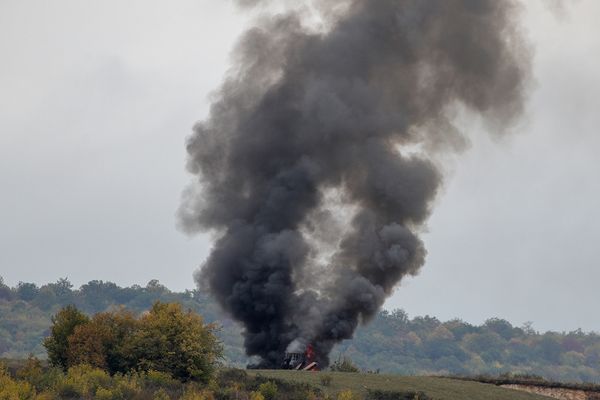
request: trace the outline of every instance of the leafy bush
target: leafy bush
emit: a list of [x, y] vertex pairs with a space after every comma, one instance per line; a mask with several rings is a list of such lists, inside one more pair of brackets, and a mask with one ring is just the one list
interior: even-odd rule
[[95, 398], [97, 400], [119, 400], [121, 397], [120, 393], [115, 393], [113, 390], [104, 388], [100, 388], [96, 391]]
[[5, 400], [33, 400], [35, 396], [35, 389], [27, 382], [14, 380], [8, 373], [6, 367], [2, 364], [0, 364], [0, 399]]
[[[197, 391], [195, 390], [187, 390], [181, 398], [181, 400], [214, 400], [214, 396], [213, 395], [210, 391], [206, 390]], [[252, 398], [250, 395], [250, 400], [252, 400]]]
[[113, 383], [116, 393], [121, 396], [122, 399], [130, 399], [141, 392], [142, 388], [142, 383], [137, 374], [130, 374], [124, 375], [120, 374], [116, 374], [113, 378]]
[[168, 304], [158, 302], [153, 305], [149, 313], [143, 315], [139, 321], [140, 325], [131, 338], [131, 351], [137, 362], [137, 367], [146, 370], [155, 370], [168, 372], [178, 379], [183, 381], [192, 380], [206, 382], [211, 378], [222, 355], [222, 346], [214, 334], [215, 326], [204, 324], [200, 316], [190, 311], [184, 312], [180, 304], [172, 303]]
[[59, 395], [66, 398], [89, 397], [94, 396], [100, 387], [109, 387], [111, 383], [111, 378], [105, 371], [88, 365], [79, 365], [69, 369], [66, 375], [59, 383]]
[[337, 397], [337, 400], [357, 400], [357, 398], [351, 390], [344, 390], [339, 393]]
[[252, 392], [251, 391], [249, 400], [265, 400], [265, 397], [259, 392]]
[[154, 393], [153, 400], [171, 400], [171, 398], [165, 390], [161, 388]]
[[141, 376], [144, 382], [145, 386], [152, 388], [166, 388], [173, 389], [179, 386], [179, 382], [175, 379], [168, 373], [154, 370], [150, 370], [145, 373], [141, 374]]
[[85, 394], [80, 392], [78, 388], [74, 382], [65, 381], [61, 381], [56, 385], [55, 390], [60, 399], [78, 399], [80, 398]]
[[270, 381], [266, 382], [259, 385], [259, 391], [262, 396], [263, 396], [265, 400], [273, 400], [277, 394], [278, 390], [277, 386], [274, 382]]
[[26, 381], [36, 388], [43, 386], [42, 381], [44, 373], [42, 367], [41, 361], [32, 355], [30, 355], [25, 364], [17, 373], [17, 377]]
[[337, 360], [330, 368], [332, 371], [339, 372], [344, 372], [355, 373], [360, 371], [358, 367], [354, 364], [350, 358], [345, 357], [341, 360]]

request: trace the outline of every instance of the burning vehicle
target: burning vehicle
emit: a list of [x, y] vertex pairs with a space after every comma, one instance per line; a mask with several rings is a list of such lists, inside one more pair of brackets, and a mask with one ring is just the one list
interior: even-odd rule
[[314, 351], [313, 347], [310, 343], [306, 348], [304, 352], [298, 351], [297, 347], [294, 351], [286, 352], [284, 358], [281, 368], [291, 370], [314, 371], [318, 371], [319, 367], [316, 359], [316, 355]]

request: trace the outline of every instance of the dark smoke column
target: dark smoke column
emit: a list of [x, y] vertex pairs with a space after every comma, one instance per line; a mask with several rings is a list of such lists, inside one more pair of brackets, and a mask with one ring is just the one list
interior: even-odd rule
[[[509, 0], [321, 0], [325, 29], [319, 30], [305, 26], [301, 14], [293, 12], [264, 19], [242, 37], [235, 52], [234, 63], [210, 111], [208, 119], [196, 125], [188, 144], [188, 170], [198, 178], [186, 193], [180, 212], [186, 230], [215, 232], [214, 248], [197, 275], [198, 284], [206, 285], [224, 309], [243, 324], [247, 354], [260, 356], [262, 367], [278, 367], [286, 350], [312, 343], [322, 365], [328, 364], [328, 354], [335, 343], [351, 337], [358, 324], [372, 318], [405, 274], [417, 274], [427, 255], [419, 235], [442, 180], [435, 161], [441, 153], [462, 148], [466, 141], [451, 122], [458, 111], [482, 118], [495, 133], [510, 125], [522, 113], [530, 67], [530, 56], [518, 29], [518, 5]], [[247, 6], [259, 1], [243, 1]]]

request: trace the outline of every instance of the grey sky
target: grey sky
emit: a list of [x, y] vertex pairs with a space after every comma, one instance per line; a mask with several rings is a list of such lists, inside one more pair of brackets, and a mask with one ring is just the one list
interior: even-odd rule
[[[226, 69], [229, 50], [249, 19], [225, 0], [100, 2], [0, 0], [0, 273], [11, 286], [21, 280], [43, 283], [67, 276], [77, 285], [92, 279], [111, 280], [123, 285], [144, 284], [155, 277], [174, 290], [193, 287], [192, 273], [208, 252], [209, 236], [189, 238], [176, 230], [175, 213], [186, 181], [184, 141], [194, 122], [206, 116], [210, 91], [217, 88]], [[600, 330], [597, 307], [600, 302], [598, 255], [600, 236], [600, 112], [600, 29], [597, 24], [600, 3], [590, 0], [573, 3], [566, 14], [558, 17], [538, 0], [528, 1], [523, 21], [535, 49], [534, 69], [536, 81], [525, 120], [508, 139], [498, 140], [479, 134], [468, 151], [452, 160], [444, 194], [439, 198], [425, 238], [430, 256], [420, 275], [405, 281], [386, 306], [405, 308], [411, 315], [428, 314], [444, 319], [455, 317], [478, 323], [491, 316], [503, 317], [518, 325], [531, 319], [537, 329], [571, 330], [578, 328]], [[468, 123], [467, 130], [482, 129]]]

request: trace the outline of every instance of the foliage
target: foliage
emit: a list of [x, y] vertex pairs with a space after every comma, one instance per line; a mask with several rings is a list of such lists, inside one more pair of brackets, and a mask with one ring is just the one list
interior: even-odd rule
[[[21, 283], [14, 288], [7, 287], [0, 276], [0, 357], [9, 358], [25, 358], [31, 353], [38, 357], [46, 357], [46, 350], [42, 345], [43, 338], [48, 336], [48, 329], [51, 324], [51, 315], [55, 314], [66, 305], [71, 304], [87, 315], [124, 308], [137, 315], [149, 310], [156, 301], [181, 304], [184, 309], [189, 309], [203, 316], [208, 323], [218, 322], [223, 329], [217, 332], [221, 341], [225, 343], [225, 361], [232, 366], [244, 366], [248, 363], [243, 348], [239, 327], [231, 320], [220, 315], [217, 306], [206, 293], [195, 290], [176, 293], [170, 291], [154, 279], [145, 286], [134, 285], [122, 288], [111, 282], [91, 281], [76, 290], [69, 281], [63, 278], [56, 282], [40, 286], [33, 284]], [[30, 285], [37, 288], [35, 297], [29, 300], [25, 300], [19, 297], [19, 286]]]
[[358, 400], [357, 396], [350, 390], [344, 390], [340, 392], [339, 392], [337, 396], [337, 400]]
[[137, 367], [146, 370], [155, 370], [169, 372], [176, 378], [182, 380], [195, 380], [205, 382], [212, 376], [222, 353], [222, 347], [214, 334], [215, 326], [204, 324], [200, 316], [190, 311], [184, 312], [180, 304], [172, 303], [168, 304], [158, 302], [153, 305], [149, 313], [143, 315], [139, 321], [139, 327], [132, 336], [131, 351], [137, 362]]
[[[163, 372], [158, 371], [119, 373], [112, 376], [102, 369], [86, 365], [71, 366], [65, 373], [60, 369], [54, 369], [41, 366], [34, 362], [27, 362], [12, 375], [5, 367], [0, 367], [0, 400], [125, 400], [129, 399], [136, 400], [154, 399], [159, 400], [231, 400], [235, 399], [256, 400], [319, 400], [323, 397], [316, 397], [307, 385], [251, 377], [244, 373], [239, 373], [218, 375], [209, 385], [195, 382], [182, 382]], [[45, 379], [53, 382], [48, 386], [37, 388], [27, 381], [33, 370], [43, 380], [45, 375], [59, 373], [56, 380]], [[277, 388], [280, 384], [285, 390], [280, 392]], [[240, 381], [232, 381], [232, 377], [239, 377]]]
[[129, 338], [139, 330], [139, 323], [131, 312], [122, 308], [115, 311], [98, 313], [87, 323], [77, 326], [68, 339], [68, 365], [86, 364], [107, 370], [110, 374], [127, 372], [135, 367], [135, 361], [130, 353]]
[[274, 400], [274, 399], [277, 394], [278, 390], [277, 386], [274, 382], [270, 381], [269, 381], [259, 385], [258, 392], [263, 396], [265, 400]]
[[343, 359], [342, 360], [338, 360], [330, 366], [331, 371], [342, 372], [347, 372], [351, 373], [360, 372], [359, 368], [355, 365], [349, 357], [343, 357]]
[[68, 353], [69, 346], [68, 339], [74, 332], [77, 327], [88, 322], [88, 318], [74, 306], [68, 305], [57, 313], [52, 319], [51, 335], [45, 339], [43, 344], [47, 351], [49, 363], [54, 366], [60, 367], [64, 369], [68, 367]]
[[[516, 328], [505, 320], [493, 318], [478, 326], [459, 320], [443, 322], [428, 316], [411, 318], [402, 310], [382, 312], [368, 324], [359, 328], [352, 341], [346, 341], [334, 348], [333, 358], [351, 357], [353, 364], [360, 369], [414, 375], [474, 375], [481, 374], [496, 375], [508, 372], [539, 375], [551, 380], [600, 383], [600, 334], [578, 331], [537, 333], [530, 322]], [[224, 363], [229, 366], [243, 367], [251, 361], [245, 356], [240, 328], [231, 320], [219, 312], [217, 306], [206, 293], [197, 290], [173, 293], [154, 279], [144, 286], [120, 287], [110, 282], [92, 281], [75, 290], [67, 279], [40, 286], [21, 282], [13, 289], [0, 280], [0, 358], [26, 358], [30, 352], [39, 357], [44, 357], [46, 353], [41, 343], [52, 323], [50, 317], [66, 305], [72, 304], [87, 315], [107, 312], [114, 317], [123, 306], [136, 316], [150, 309], [155, 301], [180, 303], [184, 310], [191, 310], [203, 316], [206, 322], [219, 324], [222, 328], [213, 332], [223, 342]], [[115, 365], [114, 360], [127, 361], [118, 354], [132, 350], [124, 347], [125, 343], [115, 337], [115, 331], [101, 332], [95, 329], [84, 333], [83, 327], [78, 339], [90, 353], [71, 354], [71, 363], [85, 363], [106, 368], [112, 373], [130, 369], [130, 360], [121, 365]], [[106, 358], [98, 357], [99, 352], [92, 349], [101, 349], [113, 348], [115, 353]]]
[[35, 394], [35, 390], [27, 381], [18, 381], [12, 378], [8, 373], [8, 371], [4, 365], [0, 364], [0, 400], [23, 400], [34, 399]]
[[16, 374], [17, 378], [27, 382], [31, 385], [38, 391], [42, 391], [55, 385], [59, 381], [62, 371], [57, 368], [45, 368], [41, 361], [31, 354]]
[[358, 400], [357, 398], [351, 390], [344, 390], [339, 393], [338, 392], [337, 400]]
[[[64, 307], [53, 319], [52, 334], [45, 342], [49, 355], [50, 364], [65, 369], [69, 368], [69, 374], [77, 372], [79, 366], [106, 371], [105, 374], [125, 373], [133, 371], [147, 371], [145, 378], [149, 381], [158, 380], [158, 386], [163, 386], [174, 378], [183, 381], [192, 380], [207, 383], [213, 374], [222, 353], [222, 347], [214, 334], [214, 325], [205, 325], [201, 317], [191, 311], [184, 312], [180, 304], [156, 302], [149, 311], [137, 319], [129, 312], [123, 309], [109, 312], [99, 313], [88, 319], [73, 306]], [[62, 395], [66, 397], [76, 393], [70, 389], [73, 385], [67, 382]]]
[[4, 279], [0, 276], [0, 299], [7, 300], [11, 300], [13, 296], [13, 294], [10, 287], [8, 286], [4, 283]]
[[265, 397], [259, 392], [251, 392], [250, 395], [250, 400], [265, 400]]
[[[329, 400], [333, 399], [354, 400], [362, 399], [371, 400], [457, 400], [467, 398], [484, 398], [490, 400], [526, 400], [543, 399], [538, 396], [474, 382], [443, 378], [386, 376], [369, 374], [327, 373], [336, 376], [332, 387], [323, 392], [310, 385], [318, 383], [319, 373], [291, 371], [251, 371], [221, 370], [209, 384], [179, 381], [162, 372], [150, 371], [144, 373], [134, 372], [110, 376], [106, 371], [87, 365], [72, 367], [65, 372], [60, 369], [52, 369], [42, 364], [40, 373], [37, 363], [29, 361], [11, 375], [6, 368], [0, 368], [0, 400], [124, 400], [128, 399], [135, 400], [155, 399], [164, 400], [266, 400], [264, 393], [270, 392], [273, 400]], [[37, 374], [58, 373], [58, 378], [49, 387], [37, 389], [23, 378], [30, 375], [26, 370], [35, 370]]]

